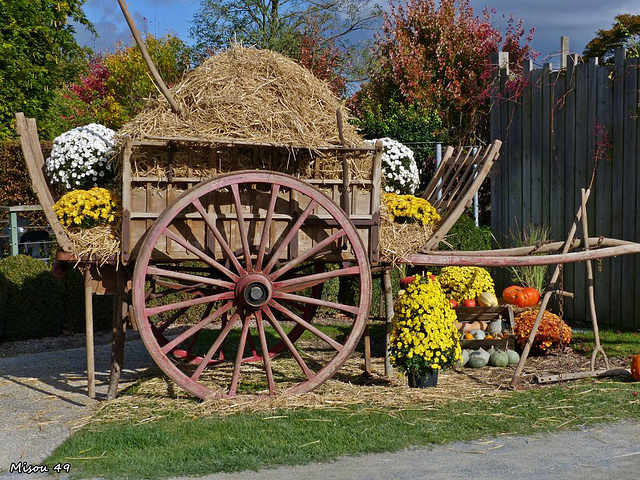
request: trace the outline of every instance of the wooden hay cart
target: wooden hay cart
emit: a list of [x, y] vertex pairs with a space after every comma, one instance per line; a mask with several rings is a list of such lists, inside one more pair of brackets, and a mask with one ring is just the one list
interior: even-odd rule
[[[17, 114], [18, 129], [32, 182], [59, 244], [57, 270], [64, 263], [79, 266], [85, 273], [89, 323], [91, 319], [91, 293], [116, 294], [118, 299], [114, 324], [114, 356], [110, 397], [114, 396], [122, 360], [123, 318], [129, 318], [158, 366], [179, 386], [201, 398], [248, 392], [307, 392], [331, 377], [350, 356], [362, 334], [368, 318], [371, 295], [371, 265], [379, 262], [378, 241], [381, 144], [352, 149], [339, 147], [314, 150], [229, 140], [173, 139], [125, 140], [120, 159], [122, 167], [122, 230], [120, 255], [106, 259], [75, 256], [67, 234], [53, 213], [53, 199], [43, 172], [44, 161], [34, 121]], [[294, 166], [304, 154], [319, 162], [323, 156], [337, 156], [348, 164], [353, 156], [369, 156], [371, 172], [365, 172], [362, 180], [322, 178], [303, 179], [263, 169], [220, 173], [224, 159], [247, 154], [258, 166], [285, 156]], [[339, 277], [352, 277], [360, 292], [354, 300], [321, 299], [323, 285], [335, 283]], [[340, 319], [336, 328], [319, 330], [313, 321], [321, 308]], [[173, 163], [177, 157], [185, 160], [180, 170]], [[141, 170], [140, 158], [149, 160]]]

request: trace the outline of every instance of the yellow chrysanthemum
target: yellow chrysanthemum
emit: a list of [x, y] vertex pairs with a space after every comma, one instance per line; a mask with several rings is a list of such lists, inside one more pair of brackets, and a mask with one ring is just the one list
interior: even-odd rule
[[120, 201], [116, 195], [103, 188], [95, 187], [89, 190], [74, 190], [64, 195], [53, 207], [55, 213], [63, 225], [84, 228], [88, 228], [99, 225], [113, 222], [120, 212]]

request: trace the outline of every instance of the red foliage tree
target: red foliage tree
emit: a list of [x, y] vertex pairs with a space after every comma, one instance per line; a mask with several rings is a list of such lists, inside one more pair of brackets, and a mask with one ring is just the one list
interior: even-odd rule
[[[388, 92], [400, 97], [405, 105], [418, 104], [427, 109], [437, 111], [452, 138], [461, 142], [483, 136], [482, 124], [486, 116], [488, 101], [492, 88], [491, 77], [490, 53], [499, 50], [503, 39], [501, 33], [491, 22], [491, 12], [485, 9], [482, 17], [476, 17], [468, 0], [441, 0], [438, 5], [434, 0], [391, 0], [390, 13], [385, 17], [382, 34], [377, 40], [377, 55], [379, 62], [379, 70], [374, 78], [373, 84], [385, 85]], [[521, 21], [515, 22], [510, 16], [503, 47], [509, 54], [514, 67], [534, 55], [529, 43], [533, 30], [521, 45], [525, 32]], [[367, 96], [378, 94], [375, 90], [368, 87], [365, 91]], [[379, 103], [384, 103], [385, 99], [380, 99]]]
[[343, 97], [346, 93], [346, 88], [347, 80], [344, 74], [344, 56], [342, 51], [337, 47], [333, 38], [325, 38], [322, 34], [322, 30], [318, 21], [313, 18], [309, 18], [305, 23], [305, 29], [300, 35], [299, 44], [296, 59], [300, 64], [308, 69], [318, 78], [327, 82], [334, 93]]

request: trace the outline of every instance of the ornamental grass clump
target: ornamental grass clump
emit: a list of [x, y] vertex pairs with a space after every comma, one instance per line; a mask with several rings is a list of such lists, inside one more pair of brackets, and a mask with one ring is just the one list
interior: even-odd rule
[[467, 299], [471, 299], [475, 300], [480, 293], [487, 292], [491, 293], [495, 295], [494, 283], [488, 271], [485, 268], [464, 266], [462, 267], [452, 266], [442, 268], [441, 272], [438, 279], [447, 298], [459, 302]]
[[459, 333], [456, 327], [456, 313], [451, 307], [437, 280], [430, 280], [428, 275], [424, 279], [417, 275], [415, 279], [398, 298], [395, 304], [395, 313], [390, 340], [390, 359], [393, 365], [410, 376], [422, 376], [454, 366], [461, 355], [461, 349], [459, 341]]
[[[383, 144], [383, 150], [381, 166], [385, 191], [400, 194], [406, 193], [413, 194], [420, 185], [420, 179], [417, 164], [415, 160], [413, 151], [406, 146], [399, 142], [388, 138], [382, 138]], [[367, 140], [367, 143], [374, 144], [378, 140]]]
[[[537, 330], [531, 349], [533, 353], [543, 354], [556, 347], [569, 345], [572, 335], [572, 329], [557, 315], [545, 310], [540, 324]], [[517, 315], [514, 321], [515, 325], [516, 344], [522, 349], [525, 345], [528, 339], [539, 311], [538, 309], [522, 312]]]
[[67, 189], [105, 185], [113, 178], [113, 172], [110, 161], [115, 154], [115, 131], [98, 124], [93, 123], [82, 127], [78, 127], [62, 134], [54, 140], [50, 156], [45, 163], [45, 170], [49, 175], [52, 183], [60, 184]]

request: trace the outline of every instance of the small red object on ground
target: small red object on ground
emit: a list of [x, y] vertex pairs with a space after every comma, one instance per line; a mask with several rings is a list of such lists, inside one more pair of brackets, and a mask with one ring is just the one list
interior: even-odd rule
[[400, 286], [403, 288], [405, 288], [415, 280], [415, 275], [411, 275], [413, 276], [407, 276], [400, 279]]

